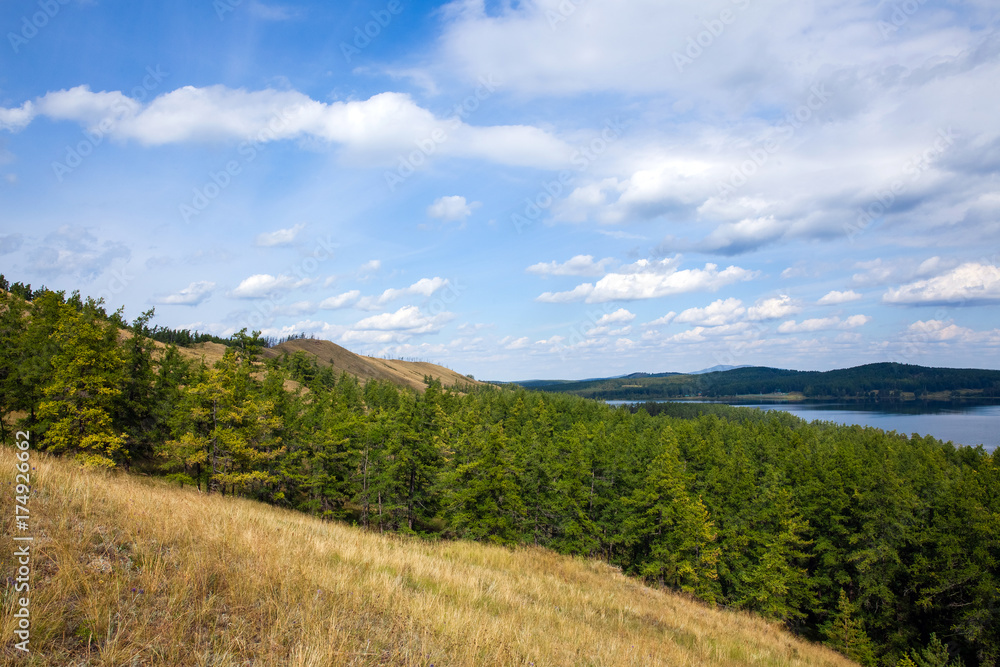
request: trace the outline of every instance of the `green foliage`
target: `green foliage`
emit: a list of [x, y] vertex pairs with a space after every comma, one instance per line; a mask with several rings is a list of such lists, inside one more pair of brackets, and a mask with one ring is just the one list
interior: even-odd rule
[[87, 465], [110, 467], [128, 459], [129, 451], [125, 448], [126, 438], [112, 422], [114, 405], [121, 395], [121, 387], [125, 371], [125, 356], [118, 342], [117, 327], [99, 317], [98, 303], [88, 300], [81, 313], [65, 305], [52, 338], [59, 348], [51, 358], [52, 370], [50, 378], [43, 390], [44, 398], [40, 403], [38, 409], [44, 448], [55, 453], [71, 453]]

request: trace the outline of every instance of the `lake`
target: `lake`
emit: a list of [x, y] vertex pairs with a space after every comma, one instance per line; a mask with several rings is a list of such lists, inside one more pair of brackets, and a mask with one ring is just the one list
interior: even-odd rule
[[[964, 403], [926, 403], [872, 404], [841, 402], [744, 402], [725, 402], [736, 407], [786, 411], [808, 421], [820, 420], [853, 425], [870, 426], [899, 433], [929, 435], [941, 440], [964, 445], [983, 445], [987, 451], [995, 450], [1000, 443], [1000, 404]], [[607, 401], [612, 404], [633, 403], [630, 401]], [[707, 403], [720, 401], [695, 401]]]

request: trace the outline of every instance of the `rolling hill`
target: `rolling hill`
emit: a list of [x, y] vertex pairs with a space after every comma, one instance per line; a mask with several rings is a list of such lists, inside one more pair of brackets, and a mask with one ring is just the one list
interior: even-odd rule
[[[345, 372], [356, 377], [363, 382], [372, 379], [386, 380], [400, 386], [421, 391], [425, 388], [424, 377], [428, 376], [440, 380], [443, 386], [481, 385], [481, 383], [467, 376], [433, 363], [383, 359], [356, 354], [328, 340], [310, 339], [293, 339], [263, 350], [262, 357], [266, 359], [279, 357], [283, 354], [293, 355], [299, 351], [315, 360], [322, 367], [330, 367], [338, 372]], [[226, 347], [220, 343], [206, 342], [188, 347], [178, 347], [179, 352], [186, 358], [205, 361], [210, 366], [223, 357]]]

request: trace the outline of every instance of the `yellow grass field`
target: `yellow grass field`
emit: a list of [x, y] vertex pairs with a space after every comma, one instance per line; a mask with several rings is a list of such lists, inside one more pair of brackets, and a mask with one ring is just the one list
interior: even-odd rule
[[0, 538], [4, 585], [0, 662], [4, 664], [226, 666], [249, 665], [639, 665], [765, 665], [778, 666], [854, 664], [830, 650], [798, 640], [775, 625], [749, 615], [710, 608], [674, 594], [649, 588], [602, 563], [571, 558], [534, 548], [513, 550], [464, 542], [431, 542], [375, 534], [245, 500], [206, 495], [148, 478], [80, 469], [76, 464], [31, 452], [33, 489], [29, 506], [32, 542], [30, 656], [14, 650], [13, 532], [15, 460], [11, 448], [0, 448], [0, 482], [4, 535]]

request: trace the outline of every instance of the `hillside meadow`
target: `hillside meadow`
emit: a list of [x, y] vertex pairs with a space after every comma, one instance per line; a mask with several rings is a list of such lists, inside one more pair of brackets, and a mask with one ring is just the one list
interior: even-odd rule
[[[679, 595], [651, 588], [599, 561], [563, 556], [541, 548], [505, 548], [464, 541], [430, 541], [372, 532], [243, 499], [204, 494], [156, 479], [86, 468], [33, 451], [34, 485], [30, 501], [33, 546], [31, 655], [16, 662], [27, 665], [505, 665], [854, 665], [830, 649], [805, 642], [754, 615], [713, 608]], [[13, 595], [9, 582], [3, 591], [3, 662], [13, 663]], [[13, 491], [0, 495], [5, 534], [12, 534]], [[15, 460], [11, 449], [1, 448], [0, 470], [14, 471]], [[12, 541], [2, 541], [3, 562], [11, 563]]]

